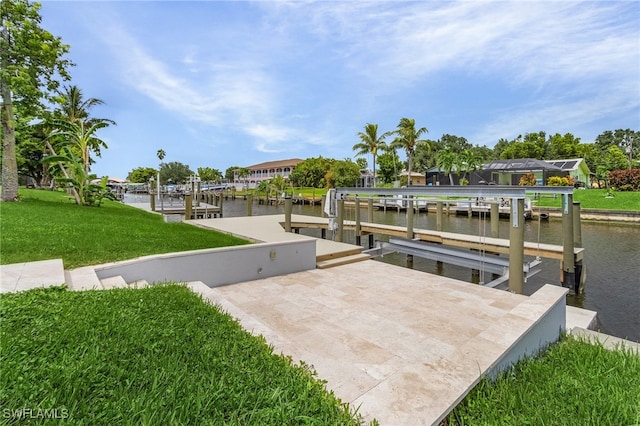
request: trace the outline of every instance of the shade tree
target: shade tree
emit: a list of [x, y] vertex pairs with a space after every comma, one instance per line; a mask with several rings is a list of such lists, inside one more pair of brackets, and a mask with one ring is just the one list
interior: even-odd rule
[[65, 56], [70, 49], [62, 40], [41, 27], [40, 4], [23, 0], [1, 1], [0, 4], [0, 88], [0, 94], [2, 101], [0, 108], [0, 120], [2, 128], [3, 149], [2, 162], [2, 188], [0, 197], [1, 201], [14, 201], [18, 199], [18, 173], [16, 151], [16, 121], [14, 105], [20, 105], [29, 117], [38, 117], [43, 109], [46, 101], [52, 102], [61, 80], [69, 79], [68, 68], [73, 65]]
[[169, 182], [177, 184], [183, 184], [187, 183], [190, 177], [195, 174], [193, 172], [189, 167], [189, 166], [177, 161], [172, 161], [174, 162], [161, 163], [160, 168], [160, 184], [165, 185]]
[[157, 169], [150, 167], [139, 167], [132, 170], [127, 176], [127, 180], [134, 183], [146, 183], [156, 176], [157, 172]]

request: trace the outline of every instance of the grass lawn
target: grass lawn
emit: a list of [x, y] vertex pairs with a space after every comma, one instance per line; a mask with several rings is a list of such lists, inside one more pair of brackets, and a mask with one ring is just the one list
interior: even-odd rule
[[228, 235], [182, 223], [165, 223], [160, 215], [150, 213], [114, 201], [105, 201], [101, 207], [82, 207], [75, 204], [65, 193], [20, 188], [21, 202], [0, 202], [0, 263], [5, 264], [59, 258], [63, 258], [65, 269], [128, 259], [146, 255], [236, 245], [249, 243], [244, 240]]
[[449, 425], [640, 425], [640, 356], [629, 351], [609, 351], [598, 345], [587, 343], [570, 336], [555, 344], [539, 358], [522, 361], [503, 375], [494, 383], [484, 380], [470, 392], [447, 419]]
[[[127, 424], [132, 425], [346, 425], [359, 423], [358, 416], [326, 389], [324, 383], [316, 379], [312, 370], [304, 365], [294, 365], [289, 358], [273, 354], [264, 339], [252, 336], [227, 314], [221, 312], [181, 285], [158, 285], [150, 288], [73, 292], [60, 287], [1, 295], [2, 339], [0, 362], [0, 397], [3, 421], [14, 423], [41, 410], [49, 410], [60, 418], [54, 424], [87, 425]], [[46, 423], [41, 419], [36, 424]]]
[[[575, 189], [573, 195], [573, 200], [580, 202], [581, 208], [610, 210], [633, 211], [640, 211], [640, 192], [631, 192], [625, 191], [621, 192], [615, 191], [613, 198], [606, 198], [607, 190], [603, 189]], [[550, 207], [561, 207], [562, 196], [556, 198], [546, 197], [536, 198], [535, 206]]]

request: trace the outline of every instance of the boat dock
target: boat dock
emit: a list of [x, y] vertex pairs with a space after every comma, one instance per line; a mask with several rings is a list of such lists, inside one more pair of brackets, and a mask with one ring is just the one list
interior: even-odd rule
[[[413, 238], [422, 241], [492, 253], [508, 254], [511, 240], [474, 235], [438, 231], [413, 228]], [[524, 255], [553, 259], [563, 259], [563, 246], [524, 241]], [[359, 227], [361, 235], [379, 234], [394, 237], [407, 238], [407, 226], [388, 225], [366, 222], [360, 222]], [[329, 219], [302, 215], [293, 215], [291, 221], [291, 228], [295, 230], [304, 229], [321, 229], [327, 231], [329, 224]], [[357, 223], [353, 221], [344, 221], [344, 230], [357, 231]], [[584, 254], [584, 248], [574, 248], [575, 261], [582, 261]]]

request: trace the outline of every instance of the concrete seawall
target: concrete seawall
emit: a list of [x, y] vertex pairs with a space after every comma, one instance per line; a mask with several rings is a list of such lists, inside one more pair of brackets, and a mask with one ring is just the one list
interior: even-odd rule
[[[640, 212], [636, 211], [625, 211], [597, 209], [581, 208], [581, 212], [580, 216], [581, 220], [604, 222], [629, 223], [640, 223]], [[534, 218], [538, 216], [541, 213], [547, 213], [551, 217], [562, 218], [562, 212], [560, 208], [550, 207], [540, 207], [534, 206], [533, 209]]]

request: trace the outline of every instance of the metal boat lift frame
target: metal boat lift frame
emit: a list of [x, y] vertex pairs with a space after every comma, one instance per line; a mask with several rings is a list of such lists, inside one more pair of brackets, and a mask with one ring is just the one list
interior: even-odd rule
[[[335, 219], [336, 236], [341, 242], [344, 217], [344, 201], [350, 196], [357, 198], [363, 196], [370, 198], [385, 196], [408, 197], [408, 205], [407, 236], [410, 241], [413, 237], [413, 200], [416, 196], [492, 198], [510, 198], [510, 245], [508, 277], [510, 290], [516, 293], [523, 293], [523, 285], [525, 281], [524, 257], [524, 201], [527, 193], [550, 194], [561, 194], [563, 198], [562, 206], [563, 220], [563, 239], [562, 284], [573, 289], [577, 293], [581, 292], [585, 282], [581, 278], [582, 265], [577, 266], [574, 257], [574, 240], [580, 239], [579, 202], [576, 209], [573, 202], [573, 187], [555, 187], [541, 186], [530, 187], [491, 185], [478, 185], [474, 186], [410, 186], [402, 188], [337, 188], [327, 193], [326, 210], [331, 220]], [[574, 213], [577, 209], [577, 217], [574, 222]]]
[[[500, 276], [483, 285], [489, 287], [496, 287], [509, 279], [509, 260], [502, 257], [442, 246], [438, 244], [392, 237], [388, 242], [377, 241], [377, 247], [363, 252], [374, 257], [382, 257], [387, 254], [396, 252], [464, 267]], [[541, 269], [535, 267], [541, 264], [541, 260], [537, 258], [531, 261], [523, 263], [524, 281], [541, 271]]]

